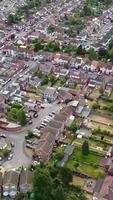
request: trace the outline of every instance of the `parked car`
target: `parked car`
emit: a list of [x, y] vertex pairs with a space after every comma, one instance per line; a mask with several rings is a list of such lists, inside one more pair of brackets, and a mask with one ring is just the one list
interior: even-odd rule
[[11, 160], [13, 158], [13, 154], [9, 154], [8, 159], [9, 160]]
[[26, 142], [26, 143], [31, 144], [32, 144], [32, 141], [27, 139]]
[[27, 123], [30, 125], [33, 123], [31, 120]]
[[0, 137], [4, 138], [8, 137], [4, 134], [0, 134]]
[[33, 115], [34, 118], [37, 118], [38, 116], [37, 112], [36, 114]]
[[26, 148], [32, 149], [33, 148], [30, 144], [26, 144]]
[[43, 109], [45, 108], [44, 105], [41, 105], [40, 108]]

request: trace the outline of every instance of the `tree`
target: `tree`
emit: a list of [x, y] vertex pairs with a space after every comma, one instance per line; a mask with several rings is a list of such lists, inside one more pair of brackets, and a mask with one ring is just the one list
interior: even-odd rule
[[104, 48], [99, 48], [98, 52], [98, 56], [101, 58], [106, 58], [107, 54], [107, 50]]
[[65, 197], [63, 188], [60, 186], [55, 190], [54, 195], [54, 200], [65, 200]]
[[31, 138], [33, 137], [33, 134], [31, 130], [28, 130], [28, 137]]
[[81, 44], [80, 47], [79, 45], [76, 51], [77, 55], [82, 55], [83, 53], [83, 49]]
[[25, 112], [23, 109], [20, 109], [17, 114], [18, 116], [18, 120], [21, 126], [27, 125], [26, 124], [27, 122]]
[[72, 123], [69, 129], [71, 130], [69, 131], [73, 131], [71, 132], [76, 133], [77, 129], [77, 126], [75, 121], [73, 122]]
[[17, 196], [17, 200], [23, 200], [24, 198], [24, 194], [21, 192], [19, 192]]
[[113, 61], [113, 48], [108, 51], [108, 56], [111, 61]]
[[36, 170], [34, 174], [33, 182], [33, 186], [34, 200], [51, 200], [52, 198], [53, 182], [53, 181], [50, 175], [48, 170], [44, 168], [40, 168], [36, 169]]
[[92, 60], [97, 60], [97, 54], [94, 49], [95, 48], [90, 48], [88, 51], [89, 55], [89, 59]]
[[55, 26], [53, 25], [49, 25], [47, 29], [48, 34], [49, 33], [53, 33], [55, 30]]
[[43, 49], [44, 46], [42, 40], [40, 39], [36, 39], [34, 42], [34, 51], [37, 52], [42, 49]]
[[82, 148], [82, 154], [87, 156], [89, 153], [89, 144], [87, 140], [86, 139], [83, 143]]
[[50, 80], [52, 87], [54, 85], [56, 81], [56, 77], [54, 75], [50, 75], [49, 81]]
[[42, 85], [47, 85], [49, 80], [48, 81], [48, 76], [45, 76], [42, 81], [41, 84]]
[[60, 176], [62, 181], [64, 185], [67, 185], [65, 186], [69, 185], [70, 182], [72, 182], [72, 177], [73, 179], [72, 172], [69, 168], [63, 167], [60, 169]]

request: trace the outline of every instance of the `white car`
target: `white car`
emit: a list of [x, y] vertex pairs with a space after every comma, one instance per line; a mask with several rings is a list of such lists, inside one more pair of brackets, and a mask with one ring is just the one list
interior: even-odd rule
[[8, 158], [8, 160], [11, 160], [13, 158], [13, 154], [10, 154]]
[[36, 161], [33, 161], [33, 164], [36, 165], [40, 165], [40, 162]]

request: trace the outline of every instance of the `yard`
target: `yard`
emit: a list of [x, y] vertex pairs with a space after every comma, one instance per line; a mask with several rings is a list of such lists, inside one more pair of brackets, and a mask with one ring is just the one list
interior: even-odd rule
[[91, 153], [87, 156], [84, 156], [80, 150], [75, 150], [73, 154], [70, 159], [69, 159], [67, 163], [67, 167], [74, 171], [76, 171], [86, 175], [93, 178], [98, 178], [100, 176], [104, 175], [104, 171], [100, 168], [98, 166], [100, 162], [100, 156], [99, 156], [95, 154]]
[[100, 125], [97, 121], [97, 124], [96, 122], [92, 122], [88, 124], [88, 127], [91, 128], [96, 129], [94, 128], [101, 127], [102, 130], [105, 130], [110, 132], [113, 133], [113, 131], [112, 127], [107, 125], [101, 124]]
[[111, 118], [105, 117], [104, 115], [102, 116], [97, 113], [98, 114], [90, 114], [89, 117], [90, 120], [98, 123], [105, 123], [105, 125], [113, 124], [113, 119]]
[[75, 186], [79, 186], [83, 187], [85, 183], [85, 182], [84, 178], [82, 178], [78, 176], [74, 175], [73, 178], [72, 184]]
[[89, 166], [84, 164], [82, 164], [78, 169], [78, 171], [88, 176], [93, 178], [97, 178], [101, 176], [104, 176], [105, 173], [103, 169], [94, 167], [90, 165]]

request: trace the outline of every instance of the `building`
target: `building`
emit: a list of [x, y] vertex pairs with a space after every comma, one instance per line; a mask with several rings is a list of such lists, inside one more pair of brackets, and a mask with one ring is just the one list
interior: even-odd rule
[[44, 93], [44, 99], [45, 99], [50, 102], [52, 102], [56, 100], [58, 96], [58, 94], [56, 88], [50, 87], [48, 87], [46, 91]]
[[16, 194], [17, 196], [18, 187], [19, 177], [19, 173], [15, 171], [9, 171], [5, 172], [3, 180], [3, 196], [5, 197], [10, 196], [12, 199], [15, 198]]
[[48, 132], [49, 133], [45, 132], [47, 133], [42, 135], [40, 140], [39, 141], [38, 145], [33, 149], [33, 156], [38, 158], [39, 159], [46, 161], [47, 161], [51, 158], [52, 154], [52, 152], [55, 142], [56, 135], [53, 134]]
[[31, 192], [32, 192], [32, 181], [33, 173], [31, 171], [27, 170], [23, 170], [20, 175], [20, 179], [19, 186], [20, 192], [21, 192], [25, 194]]

